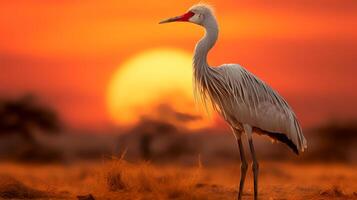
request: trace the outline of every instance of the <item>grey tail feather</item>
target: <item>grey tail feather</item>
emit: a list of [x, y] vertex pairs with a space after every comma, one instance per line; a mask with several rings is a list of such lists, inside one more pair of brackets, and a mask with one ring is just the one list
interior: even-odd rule
[[253, 130], [253, 132], [255, 132], [261, 135], [266, 135], [275, 140], [277, 140], [281, 142], [286, 144], [295, 154], [299, 155], [299, 152], [297, 147], [285, 134], [272, 132], [266, 131], [256, 127], [254, 127]]

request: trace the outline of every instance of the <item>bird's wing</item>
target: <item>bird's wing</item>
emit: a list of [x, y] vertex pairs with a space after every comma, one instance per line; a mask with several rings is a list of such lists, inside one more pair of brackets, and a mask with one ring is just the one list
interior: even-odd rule
[[284, 99], [268, 85], [251, 73], [239, 65], [233, 64], [227, 64], [217, 68], [210, 68], [211, 72], [209, 82], [206, 92], [215, 109], [222, 114], [225, 119], [230, 123], [233, 124], [237, 122], [244, 123], [268, 132], [283, 134], [295, 144], [298, 150], [303, 151], [307, 145], [297, 118], [293, 111]]

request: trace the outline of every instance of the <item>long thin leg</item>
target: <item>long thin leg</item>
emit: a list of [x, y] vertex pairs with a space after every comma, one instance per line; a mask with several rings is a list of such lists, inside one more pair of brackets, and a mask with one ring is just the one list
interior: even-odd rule
[[238, 196], [238, 200], [241, 200], [242, 198], [243, 191], [244, 187], [245, 180], [247, 169], [247, 162], [245, 156], [244, 149], [241, 138], [240, 136], [236, 135], [237, 143], [239, 148], [241, 163], [241, 169], [240, 182]]
[[247, 138], [249, 138], [249, 144], [252, 157], [253, 162], [252, 165], [253, 172], [254, 178], [254, 199], [257, 200], [258, 198], [258, 180], [259, 166], [258, 162], [256, 158], [254, 147], [251, 135]]

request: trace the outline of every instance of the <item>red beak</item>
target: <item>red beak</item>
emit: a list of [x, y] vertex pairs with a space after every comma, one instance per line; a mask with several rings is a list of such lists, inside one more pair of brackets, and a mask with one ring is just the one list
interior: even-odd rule
[[174, 22], [178, 21], [185, 22], [189, 21], [190, 18], [196, 14], [190, 11], [188, 12], [183, 15], [179, 16], [166, 19], [159, 22], [159, 24]]

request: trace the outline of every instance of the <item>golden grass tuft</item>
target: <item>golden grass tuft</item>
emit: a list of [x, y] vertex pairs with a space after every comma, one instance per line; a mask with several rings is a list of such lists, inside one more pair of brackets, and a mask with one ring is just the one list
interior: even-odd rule
[[342, 189], [342, 188], [336, 185], [332, 186], [332, 187], [325, 190], [322, 190], [320, 193], [321, 196], [330, 197], [345, 197], [347, 196], [345, 192]]
[[137, 164], [133, 164], [121, 159], [114, 159], [107, 164], [103, 165], [107, 167], [104, 171], [105, 182], [107, 191], [110, 192], [124, 195], [127, 194], [140, 198], [163, 199], [207, 199], [206, 195], [200, 197], [200, 193], [196, 191], [201, 177], [201, 168], [200, 166], [193, 170], [179, 170], [176, 168], [169, 167], [159, 170], [153, 165], [147, 162]]
[[122, 179], [122, 174], [121, 172], [111, 171], [113, 172], [108, 172], [108, 174], [106, 178], [107, 182], [108, 190], [113, 192], [118, 191], [124, 190], [126, 187], [126, 186]]

